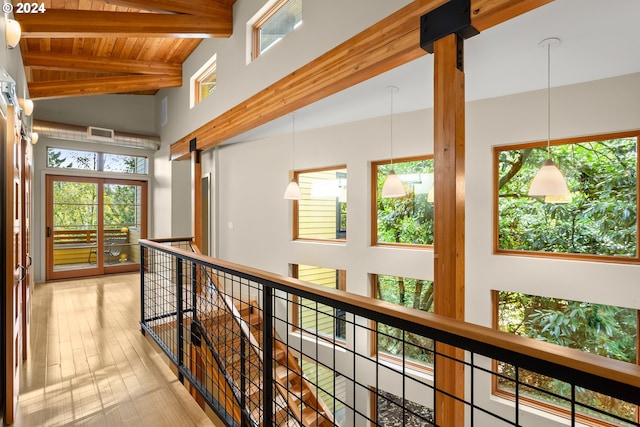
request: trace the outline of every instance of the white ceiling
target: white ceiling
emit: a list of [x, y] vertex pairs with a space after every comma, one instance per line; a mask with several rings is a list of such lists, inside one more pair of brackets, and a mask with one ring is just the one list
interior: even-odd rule
[[[560, 86], [640, 72], [640, 0], [556, 0], [551, 3], [481, 33], [465, 42], [465, 88], [467, 101], [489, 98], [547, 88], [547, 50], [538, 46], [540, 41], [549, 37], [558, 37], [561, 41], [560, 46], [551, 50], [551, 87]], [[400, 88], [399, 93], [394, 98], [394, 112], [405, 112], [432, 107], [433, 101], [433, 55], [426, 56], [357, 85], [296, 112], [296, 131], [310, 129], [380, 116], [389, 115], [389, 95], [385, 88], [391, 84]], [[291, 131], [291, 118], [283, 117], [230, 140], [229, 142], [246, 141]]]

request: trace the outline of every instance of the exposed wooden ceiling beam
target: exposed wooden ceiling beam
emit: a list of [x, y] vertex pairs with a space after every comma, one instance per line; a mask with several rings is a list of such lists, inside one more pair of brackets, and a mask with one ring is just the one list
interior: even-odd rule
[[230, 2], [226, 1], [217, 0], [106, 0], [106, 3], [116, 5], [155, 11], [159, 12], [163, 11], [202, 16], [218, 16], [221, 14], [231, 13], [234, 0]]
[[32, 52], [28, 51], [23, 53], [22, 57], [25, 67], [30, 67], [39, 69], [80, 72], [87, 71], [114, 73], [139, 74], [154, 74], [179, 75], [182, 70], [182, 64], [170, 64], [159, 62], [129, 60], [113, 58], [107, 58], [95, 56], [81, 56], [69, 54], [63, 54], [51, 52]]
[[[446, 0], [416, 0], [408, 5], [273, 84], [172, 144], [171, 149], [171, 160], [182, 160], [188, 158], [190, 140], [196, 137], [198, 150], [206, 150], [233, 137], [283, 116], [356, 84], [427, 54], [420, 48], [420, 16], [443, 4]], [[482, 31], [514, 17], [548, 3], [553, 0], [472, 0], [472, 24], [477, 30]]]
[[177, 87], [182, 85], [182, 75], [132, 75], [130, 76], [123, 76], [96, 78], [67, 81], [51, 81], [33, 82], [28, 84], [30, 97], [33, 99], [54, 98], [114, 93], [124, 93], [151, 90], [156, 90], [160, 88]]
[[88, 37], [106, 37], [116, 35], [123, 37], [171, 37], [196, 38], [229, 37], [232, 33], [232, 17], [231, 13], [220, 14], [216, 16], [199, 16], [179, 14], [135, 13], [77, 10], [71, 10], [49, 9], [46, 13], [38, 14], [24, 14], [19, 16], [23, 38], [65, 38]]

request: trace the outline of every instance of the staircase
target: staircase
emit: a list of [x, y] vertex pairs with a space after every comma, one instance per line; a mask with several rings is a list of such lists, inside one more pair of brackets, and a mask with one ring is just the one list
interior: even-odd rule
[[[262, 390], [263, 360], [263, 333], [262, 314], [255, 300], [232, 303], [218, 291], [219, 286], [214, 276], [210, 280], [215, 289], [208, 289], [216, 294], [217, 304], [212, 305], [215, 309], [199, 313], [192, 324], [191, 357], [192, 369], [205, 385], [208, 392], [230, 412], [238, 424], [252, 426], [262, 426], [264, 407]], [[274, 329], [272, 337], [273, 347], [273, 377], [275, 382], [273, 407], [274, 425], [285, 427], [323, 427], [336, 425], [330, 409], [317, 394], [315, 386], [306, 379], [297, 359], [278, 338]], [[244, 423], [242, 416], [243, 409], [245, 414]], [[213, 295], [206, 295], [209, 300]]]

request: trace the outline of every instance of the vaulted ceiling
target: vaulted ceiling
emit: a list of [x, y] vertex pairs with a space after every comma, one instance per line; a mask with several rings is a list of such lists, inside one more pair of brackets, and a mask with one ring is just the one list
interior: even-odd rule
[[21, 51], [27, 77], [31, 99], [54, 98], [119, 93], [153, 94], [162, 88], [182, 86], [182, 64], [204, 38], [229, 37], [232, 32], [232, 16], [234, 0], [43, 0], [45, 11], [40, 13], [13, 13], [22, 28]]

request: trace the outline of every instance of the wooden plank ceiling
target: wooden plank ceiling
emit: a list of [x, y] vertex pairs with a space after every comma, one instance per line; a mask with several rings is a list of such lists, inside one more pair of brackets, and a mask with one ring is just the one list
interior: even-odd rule
[[118, 93], [153, 94], [162, 88], [182, 86], [182, 64], [204, 38], [229, 37], [232, 32], [232, 15], [234, 0], [43, 0], [47, 12], [15, 15], [22, 28], [21, 51], [27, 77], [31, 99], [55, 98]]

